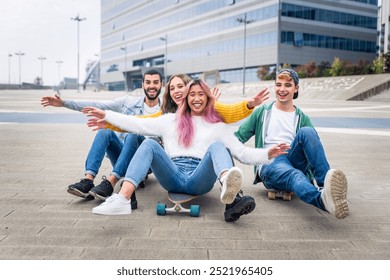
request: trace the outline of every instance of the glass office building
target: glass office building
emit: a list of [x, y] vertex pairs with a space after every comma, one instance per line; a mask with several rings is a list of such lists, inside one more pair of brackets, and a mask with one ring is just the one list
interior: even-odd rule
[[387, 54], [390, 50], [390, 1], [386, 0], [380, 0], [378, 4], [378, 33], [377, 31], [378, 37], [378, 54], [381, 55]]
[[332, 62], [335, 57], [354, 63], [364, 60], [372, 61], [377, 55], [377, 28], [378, 0], [193, 0], [101, 0], [101, 80], [109, 89], [130, 90], [140, 87], [142, 74], [149, 67], [159, 68], [166, 78], [175, 73], [187, 73], [193, 76], [205, 78], [211, 85], [224, 82], [258, 81], [256, 72], [260, 66], [271, 66], [289, 64], [295, 66], [313, 61], [317, 64], [324, 62]]

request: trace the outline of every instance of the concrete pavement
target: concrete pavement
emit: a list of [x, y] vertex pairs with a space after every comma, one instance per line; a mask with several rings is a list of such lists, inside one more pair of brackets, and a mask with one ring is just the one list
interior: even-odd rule
[[[128, 216], [105, 217], [91, 214], [91, 210], [99, 201], [86, 201], [68, 194], [65, 190], [68, 185], [77, 181], [83, 176], [84, 162], [95, 133], [84, 125], [85, 117], [76, 112], [61, 108], [41, 108], [40, 97], [47, 94], [51, 95], [53, 91], [0, 91], [0, 165], [0, 260], [29, 260], [53, 259], [70, 260], [162, 259], [237, 260], [249, 259], [256, 260], [365, 260], [390, 259], [390, 165], [389, 161], [390, 143], [390, 102], [380, 102], [298, 99], [297, 104], [319, 125], [318, 130], [332, 167], [341, 169], [346, 173], [349, 184], [348, 199], [350, 203], [350, 216], [343, 220], [339, 220], [332, 216], [300, 201], [295, 196], [291, 202], [268, 200], [265, 188], [261, 184], [252, 186], [252, 167], [239, 164], [245, 175], [244, 193], [254, 196], [257, 206], [253, 212], [234, 223], [225, 223], [223, 217], [224, 206], [219, 202], [219, 191], [217, 186], [208, 194], [198, 198], [196, 202], [201, 205], [201, 215], [198, 219], [179, 214], [157, 216], [155, 209], [157, 202], [168, 202], [165, 192], [151, 175], [145, 188], [137, 191], [139, 208]], [[85, 99], [96, 98], [112, 99], [121, 93], [86, 93], [64, 92], [64, 97]], [[102, 175], [108, 175], [112, 167], [106, 159], [97, 178], [98, 183]], [[12, 113], [25, 113], [25, 119], [12, 118]]]

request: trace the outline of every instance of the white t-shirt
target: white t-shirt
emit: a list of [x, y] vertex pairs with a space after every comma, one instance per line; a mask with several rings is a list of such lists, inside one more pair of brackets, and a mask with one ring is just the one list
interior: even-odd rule
[[144, 115], [148, 115], [153, 114], [160, 110], [160, 105], [158, 104], [152, 107], [149, 107], [144, 101], [144, 106], [143, 104], [144, 109], [143, 112], [144, 110]]
[[270, 121], [266, 132], [264, 143], [264, 148], [270, 148], [270, 147], [280, 143], [286, 143], [291, 144], [296, 134], [295, 131], [295, 122], [296, 118], [295, 111], [291, 112], [285, 112], [280, 110], [273, 106], [272, 109]]

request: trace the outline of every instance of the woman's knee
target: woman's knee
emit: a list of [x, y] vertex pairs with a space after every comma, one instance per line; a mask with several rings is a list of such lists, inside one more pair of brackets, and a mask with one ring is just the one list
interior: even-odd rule
[[152, 139], [145, 139], [142, 143], [140, 147], [149, 148], [153, 150], [157, 149], [157, 147], [161, 148], [160, 144], [154, 140]]
[[209, 146], [208, 150], [222, 150], [220, 149], [226, 150], [226, 148], [224, 144], [218, 141], [215, 142], [214, 142]]

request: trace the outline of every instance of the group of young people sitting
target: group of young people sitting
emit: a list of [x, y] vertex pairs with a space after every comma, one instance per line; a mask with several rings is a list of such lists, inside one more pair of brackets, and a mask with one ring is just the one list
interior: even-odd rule
[[[127, 95], [110, 101], [79, 101], [62, 99], [59, 95], [42, 97], [41, 104], [45, 106], [58, 106], [81, 111], [89, 116], [88, 126], [98, 131], [93, 142], [85, 163], [85, 178], [69, 186], [67, 190], [70, 194], [89, 199], [95, 198], [105, 201], [91, 211], [96, 214], [111, 215], [131, 214], [137, 207], [135, 192], [144, 183], [145, 179], [151, 171], [161, 186], [167, 191], [197, 195], [208, 193], [218, 180], [221, 185], [220, 201], [225, 205], [224, 218], [226, 222], [233, 222], [254, 210], [256, 205], [254, 198], [248, 195], [244, 196], [242, 191], [243, 173], [234, 163], [234, 158], [244, 164], [255, 166], [255, 183], [262, 182], [266, 188], [292, 192], [303, 201], [332, 214], [338, 218], [345, 218], [349, 212], [347, 198], [347, 178], [341, 170], [330, 168], [320, 139], [309, 117], [293, 104], [293, 100], [298, 97], [299, 77], [295, 71], [287, 68], [279, 71], [276, 76], [275, 85], [275, 101], [265, 104], [269, 97], [269, 90], [265, 88], [248, 100], [232, 104], [221, 103], [216, 100], [219, 94], [217, 90], [212, 90], [202, 79], [194, 79], [185, 74], [172, 75], [165, 86], [165, 91], [161, 102], [159, 97], [162, 89], [162, 76], [157, 70], [151, 70], [144, 72], [142, 86], [145, 96], [138, 98]], [[110, 159], [113, 169], [108, 179], [104, 176], [102, 182], [95, 186], [94, 181], [105, 156]], [[245, 119], [234, 134], [228, 124]], [[255, 148], [249, 147], [244, 144], [255, 135]], [[112, 192], [119, 179], [123, 179], [119, 193]]]

